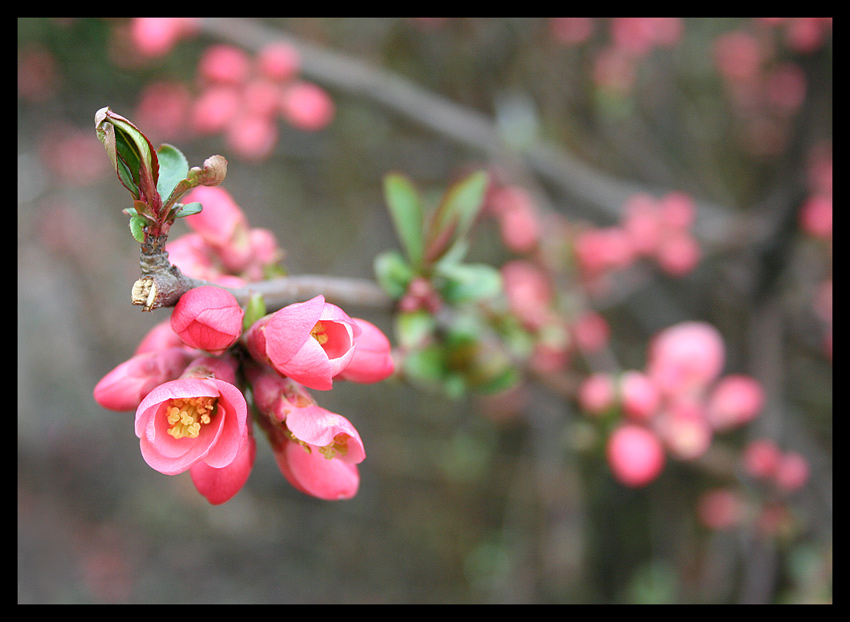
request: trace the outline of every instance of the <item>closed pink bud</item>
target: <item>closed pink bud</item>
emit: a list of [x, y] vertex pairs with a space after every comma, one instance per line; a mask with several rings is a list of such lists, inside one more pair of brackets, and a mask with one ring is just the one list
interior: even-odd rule
[[182, 473], [201, 461], [214, 468], [226, 468], [236, 459], [247, 440], [248, 430], [246, 401], [239, 389], [230, 383], [214, 378], [180, 378], [160, 385], [151, 391], [138, 407], [135, 420], [135, 431], [140, 440], [141, 451], [144, 459], [155, 470], [168, 475]]
[[591, 414], [598, 415], [603, 414], [614, 405], [615, 397], [615, 388], [613, 380], [609, 374], [601, 373], [597, 373], [589, 376], [583, 381], [579, 389], [578, 398], [580, 404], [583, 410]]
[[333, 386], [332, 379], [348, 366], [354, 355], [354, 341], [361, 331], [359, 327], [342, 309], [324, 301], [324, 297], [320, 295], [306, 302], [292, 304], [254, 323], [245, 336], [248, 350], [257, 361], [270, 364], [277, 372], [313, 389], [328, 390]]
[[175, 307], [171, 317], [171, 326], [174, 331], [186, 345], [219, 355], [236, 342], [241, 334], [244, 313], [234, 296], [224, 289], [212, 286], [204, 286], [191, 289], [182, 296]]
[[646, 485], [655, 479], [662, 471], [665, 460], [663, 448], [658, 438], [650, 431], [643, 427], [633, 424], [626, 424], [614, 431], [609, 439], [607, 446], [607, 458], [615, 478], [623, 484], [632, 487], [640, 487]]
[[179, 337], [172, 329], [169, 320], [164, 320], [148, 331], [136, 348], [134, 354], [139, 354], [163, 350], [174, 347], [185, 347], [182, 341]]
[[182, 346], [140, 353], [119, 365], [103, 377], [94, 388], [94, 400], [104, 408], [117, 411], [131, 411], [136, 409], [149, 392], [162, 383], [179, 378], [187, 365], [196, 356], [191, 351]]
[[247, 232], [248, 228], [247, 218], [241, 208], [227, 191], [219, 186], [198, 186], [188, 193], [183, 200], [184, 203], [198, 202], [202, 204], [203, 208], [201, 212], [186, 217], [185, 221], [188, 226], [203, 237], [207, 243], [217, 248], [229, 246], [243, 232]]
[[777, 470], [782, 455], [781, 451], [776, 443], [769, 439], [756, 439], [747, 444], [742, 455], [742, 462], [745, 470], [753, 477], [760, 479], [769, 478], [774, 476]]
[[784, 454], [780, 459], [775, 475], [776, 482], [779, 487], [789, 492], [799, 489], [808, 481], [809, 475], [809, 467], [808, 462], [801, 454], [792, 451]]
[[391, 354], [391, 345], [388, 339], [378, 327], [363, 319], [353, 318], [354, 322], [360, 327], [361, 332], [355, 339], [355, 348], [353, 358], [337, 377], [341, 379], [361, 383], [374, 383], [384, 380], [394, 372], [394, 364]]

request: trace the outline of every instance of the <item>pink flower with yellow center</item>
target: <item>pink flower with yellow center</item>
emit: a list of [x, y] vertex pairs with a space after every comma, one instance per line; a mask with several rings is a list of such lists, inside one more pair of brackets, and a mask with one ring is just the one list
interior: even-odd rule
[[141, 403], [136, 411], [135, 432], [140, 441], [143, 458], [155, 470], [168, 475], [181, 473], [202, 462], [213, 468], [227, 468], [236, 458], [248, 438], [247, 405], [244, 397], [236, 385], [214, 378], [188, 378], [184, 377], [160, 385], [152, 390]]
[[292, 304], [255, 322], [246, 334], [245, 341], [249, 351], [257, 361], [269, 364], [278, 372], [309, 388], [321, 390], [332, 389], [332, 379], [348, 366], [355, 354], [355, 339], [360, 333], [360, 327], [339, 307], [325, 302], [324, 297], [320, 295], [306, 302]]

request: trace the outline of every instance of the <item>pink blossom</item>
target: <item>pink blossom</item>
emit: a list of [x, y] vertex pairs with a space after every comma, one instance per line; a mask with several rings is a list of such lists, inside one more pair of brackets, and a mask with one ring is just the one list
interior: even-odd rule
[[695, 321], [677, 324], [658, 333], [651, 341], [648, 356], [647, 373], [666, 395], [700, 393], [720, 375], [725, 361], [725, 347], [719, 331], [710, 324]]
[[263, 365], [251, 365], [246, 368], [246, 374], [251, 386], [254, 404], [259, 411], [272, 422], [285, 422], [288, 414], [297, 408], [302, 408], [315, 405], [315, 402], [303, 386], [291, 379], [280, 375], [270, 367]]
[[601, 373], [595, 373], [584, 379], [580, 386], [578, 394], [578, 401], [584, 411], [596, 415], [602, 414], [614, 405], [616, 395], [614, 382], [612, 378], [609, 374]]
[[541, 327], [552, 315], [550, 307], [553, 295], [551, 284], [542, 269], [529, 261], [522, 259], [515, 259], [504, 264], [501, 269], [504, 290], [511, 310], [528, 328], [535, 329]]
[[293, 487], [302, 492], [321, 499], [330, 500], [348, 499], [355, 496], [359, 488], [360, 477], [357, 465], [336, 459], [328, 460], [319, 452], [309, 451], [297, 442], [285, 441], [275, 451], [274, 456], [280, 470]]
[[198, 70], [199, 75], [205, 80], [216, 83], [243, 84], [247, 79], [251, 70], [251, 57], [241, 49], [227, 44], [217, 44], [209, 47], [204, 51], [199, 61]]
[[191, 122], [194, 129], [198, 132], [204, 134], [209, 134], [223, 131], [236, 116], [241, 106], [241, 96], [238, 88], [232, 85], [220, 85], [216, 84], [205, 89], [193, 103], [191, 111]]
[[213, 505], [221, 504], [231, 499], [245, 484], [253, 467], [256, 456], [256, 440], [250, 432], [234, 460], [226, 466], [218, 468], [211, 466], [206, 462], [197, 462], [189, 469], [191, 478], [197, 490]]
[[756, 439], [747, 444], [744, 450], [742, 457], [743, 465], [746, 471], [752, 476], [759, 479], [773, 477], [777, 470], [781, 456], [781, 451], [774, 441], [767, 439]]
[[385, 334], [375, 325], [365, 320], [358, 318], [352, 318], [362, 332], [355, 338], [354, 355], [349, 363], [338, 375], [338, 379], [362, 383], [373, 383], [381, 381], [390, 376], [394, 370], [394, 364], [391, 353], [391, 345]]
[[284, 42], [274, 42], [263, 47], [257, 55], [257, 67], [262, 74], [269, 79], [281, 82], [291, 79], [299, 72], [301, 62], [300, 55], [296, 48]]
[[592, 311], [587, 311], [577, 318], [572, 327], [572, 335], [579, 348], [584, 352], [594, 352], [598, 351], [608, 343], [610, 336], [610, 328], [606, 319], [599, 313]]
[[355, 464], [361, 462], [365, 459], [365, 452], [361, 438], [355, 428], [346, 418], [315, 405], [299, 408], [291, 411], [286, 420], [286, 426], [292, 434], [295, 440], [308, 445], [312, 451], [316, 451], [329, 460], [337, 459], [347, 463]]
[[796, 452], [788, 452], [781, 456], [774, 475], [776, 483], [779, 487], [787, 491], [794, 491], [800, 488], [808, 481], [809, 475], [809, 468], [808, 461], [800, 454]]
[[325, 302], [321, 295], [303, 303], [295, 303], [259, 320], [247, 331], [245, 340], [249, 351], [256, 360], [269, 364], [280, 373], [310, 388], [321, 390], [332, 389], [332, 378], [340, 373], [351, 361], [354, 355], [354, 342], [360, 331], [359, 326], [337, 306]]
[[182, 37], [195, 33], [198, 27], [197, 18], [158, 18], [147, 17], [143, 18], [132, 18], [130, 26], [130, 36], [136, 48], [144, 55], [150, 57], [158, 57], [166, 55]]
[[335, 111], [333, 102], [325, 90], [315, 84], [304, 82], [299, 82], [288, 87], [283, 94], [281, 106], [281, 112], [284, 118], [297, 128], [305, 130], [320, 130], [329, 124], [333, 118]]
[[682, 276], [691, 272], [697, 265], [701, 257], [701, 253], [699, 245], [695, 238], [687, 231], [681, 231], [665, 237], [660, 243], [656, 250], [656, 260], [658, 264], [664, 271], [673, 276]]
[[237, 116], [227, 128], [226, 139], [228, 146], [244, 158], [252, 160], [261, 160], [270, 155], [278, 140], [278, 125], [275, 120], [264, 115], [247, 112]]
[[664, 450], [659, 440], [652, 432], [641, 426], [634, 424], [625, 424], [615, 430], [610, 437], [607, 444], [606, 453], [609, 464], [616, 479], [626, 486], [635, 487], [641, 487], [653, 481], [662, 471], [665, 461]]
[[654, 383], [643, 373], [634, 370], [630, 370], [623, 373], [620, 378], [620, 397], [624, 413], [628, 417], [636, 421], [646, 421], [652, 418], [660, 406], [660, 395]]
[[248, 438], [247, 405], [244, 397], [237, 386], [216, 378], [188, 378], [184, 377], [157, 386], [142, 401], [136, 412], [135, 431], [139, 438], [143, 458], [153, 469], [168, 475], [181, 473], [202, 462], [213, 468], [226, 468], [236, 460]]
[[147, 352], [153, 352], [176, 347], [187, 348], [177, 334], [171, 329], [170, 319], [162, 321], [149, 330], [139, 343], [133, 354], [141, 354]]
[[801, 226], [806, 233], [816, 238], [827, 240], [832, 239], [833, 219], [833, 202], [832, 197], [824, 194], [813, 194], [805, 201], [800, 210], [800, 222]]
[[684, 400], [680, 400], [668, 405], [666, 410], [657, 417], [655, 423], [659, 437], [674, 456], [683, 460], [691, 460], [702, 456], [708, 449], [712, 440], [713, 432], [705, 417], [704, 410], [700, 403]]
[[224, 289], [213, 286], [203, 286], [191, 289], [181, 296], [171, 315], [171, 327], [186, 345], [219, 355], [234, 344], [241, 334], [244, 312], [233, 295]]
[[747, 423], [757, 416], [764, 406], [764, 393], [760, 384], [753, 378], [742, 375], [732, 375], [722, 378], [712, 390], [708, 400], [707, 411], [707, 417], [713, 428], [720, 431], [731, 430]]
[[184, 220], [189, 227], [202, 236], [205, 241], [217, 249], [233, 244], [243, 231], [247, 235], [248, 223], [244, 213], [228, 191], [218, 186], [198, 186], [185, 196], [183, 203], [200, 202], [203, 207], [202, 212], [188, 216]]
[[143, 352], [135, 355], [115, 368], [103, 377], [94, 388], [94, 399], [101, 406], [110, 410], [121, 411], [134, 411], [146, 396], [155, 388], [163, 383], [180, 377], [187, 365], [196, 355], [186, 348], [181, 346]]

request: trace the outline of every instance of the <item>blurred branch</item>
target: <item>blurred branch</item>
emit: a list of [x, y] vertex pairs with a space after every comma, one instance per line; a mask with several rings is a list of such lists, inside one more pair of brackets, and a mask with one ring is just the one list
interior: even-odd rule
[[[296, 48], [301, 56], [303, 74], [323, 84], [380, 104], [452, 140], [481, 151], [501, 165], [526, 177], [523, 169], [531, 169], [536, 175], [565, 192], [594, 206], [607, 218], [618, 218], [625, 199], [638, 192], [662, 194], [670, 189], [653, 188], [620, 179], [587, 165], [560, 146], [540, 141], [520, 154], [503, 143], [492, 119], [485, 115], [430, 92], [399, 76], [361, 61], [310, 43], [278, 29], [247, 18], [203, 18], [202, 29], [206, 33], [256, 52], [272, 42], [285, 42]], [[697, 201], [699, 220], [696, 229], [704, 241], [722, 240], [728, 225], [729, 216], [727, 208], [709, 202]]]

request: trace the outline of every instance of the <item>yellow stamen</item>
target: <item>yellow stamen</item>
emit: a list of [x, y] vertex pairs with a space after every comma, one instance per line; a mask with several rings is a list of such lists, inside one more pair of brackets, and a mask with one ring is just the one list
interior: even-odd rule
[[316, 324], [311, 331], [311, 336], [315, 338], [318, 342], [321, 346], [322, 345], [327, 342], [328, 338], [325, 328], [319, 320]]
[[332, 459], [337, 456], [345, 456], [348, 452], [348, 440], [350, 436], [344, 433], [340, 433], [335, 436], [333, 442], [326, 446], [319, 448], [320, 453], [327, 459]]
[[216, 399], [208, 396], [201, 397], [179, 398], [171, 399], [171, 404], [166, 417], [170, 427], [167, 432], [176, 439], [185, 437], [194, 438], [198, 437], [202, 424], [210, 424], [211, 416], [216, 406]]

